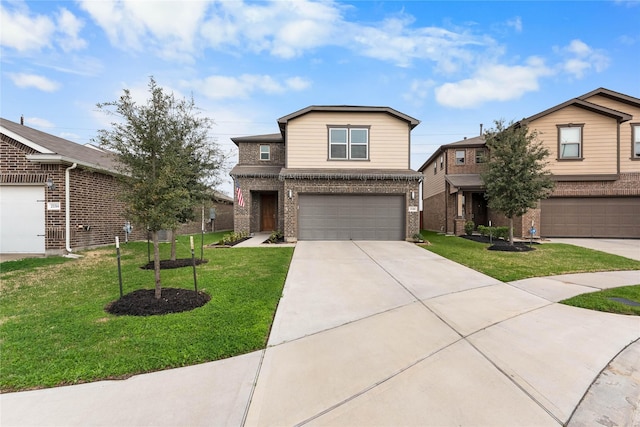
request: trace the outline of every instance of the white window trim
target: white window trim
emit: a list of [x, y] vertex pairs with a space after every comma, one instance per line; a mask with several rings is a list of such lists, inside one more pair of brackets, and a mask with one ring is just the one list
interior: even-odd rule
[[[466, 150], [456, 150], [455, 153], [455, 164], [458, 165], [464, 165], [466, 161]], [[461, 158], [459, 156], [458, 158], [458, 153], [462, 153], [463, 154]]]
[[[269, 161], [270, 159], [270, 146], [268, 145], [260, 145], [259, 150], [259, 159], [262, 161]], [[263, 158], [263, 154], [267, 154], [266, 158]], [[263, 148], [266, 148], [266, 151], [263, 151]]]
[[[345, 161], [368, 161], [370, 156], [370, 126], [353, 126], [349, 125], [345, 126], [331, 125], [328, 128], [328, 160]], [[352, 143], [352, 132], [353, 130], [366, 131], [366, 143]], [[331, 136], [331, 130], [346, 130], [346, 142], [333, 142]], [[365, 157], [354, 157], [352, 154], [352, 146], [364, 146], [366, 152]], [[332, 152], [332, 146], [345, 146], [345, 157], [333, 157]]]
[[640, 123], [631, 123], [632, 131], [632, 160], [640, 160]]

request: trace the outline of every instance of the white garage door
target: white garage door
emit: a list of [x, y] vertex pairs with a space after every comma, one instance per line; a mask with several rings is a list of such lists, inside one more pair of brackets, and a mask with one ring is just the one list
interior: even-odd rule
[[44, 187], [24, 186], [0, 186], [0, 253], [28, 253], [39, 254], [45, 252], [45, 226]]
[[298, 240], [405, 240], [405, 195], [333, 195], [301, 194], [299, 200], [299, 208], [298, 217], [299, 225]]

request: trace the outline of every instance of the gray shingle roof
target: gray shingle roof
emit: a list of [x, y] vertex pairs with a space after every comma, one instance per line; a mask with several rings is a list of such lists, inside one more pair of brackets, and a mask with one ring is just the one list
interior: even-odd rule
[[117, 162], [114, 154], [110, 152], [84, 146], [68, 140], [55, 136], [0, 117], [0, 130], [2, 134], [34, 149], [37, 153], [28, 155], [29, 160], [46, 163], [77, 163], [82, 166], [101, 171], [112, 173], [117, 173]]

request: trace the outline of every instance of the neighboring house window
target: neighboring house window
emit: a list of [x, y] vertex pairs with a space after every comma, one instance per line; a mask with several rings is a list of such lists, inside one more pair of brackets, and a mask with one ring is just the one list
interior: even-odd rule
[[344, 128], [332, 127], [329, 130], [329, 159], [336, 160], [368, 160], [369, 134], [369, 129], [360, 127], [348, 127]]
[[444, 157], [442, 154], [440, 157], [440, 169], [442, 170], [444, 166]]
[[633, 149], [633, 158], [636, 159], [640, 159], [640, 124], [633, 124], [632, 127]]
[[261, 145], [260, 148], [260, 160], [270, 160], [270, 146], [268, 145]]
[[434, 175], [438, 174], [437, 173], [438, 167], [437, 162], [434, 162]]
[[457, 150], [455, 153], [455, 164], [458, 165], [464, 165], [465, 163], [465, 151], [463, 150]]
[[582, 159], [582, 126], [559, 126], [559, 159]]
[[475, 152], [475, 162], [478, 164], [483, 163], [485, 162], [486, 154], [485, 150], [483, 149], [477, 149]]

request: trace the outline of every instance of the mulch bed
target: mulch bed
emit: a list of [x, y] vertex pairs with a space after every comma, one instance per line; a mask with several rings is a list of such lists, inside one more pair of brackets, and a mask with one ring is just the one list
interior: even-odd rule
[[232, 247], [251, 238], [251, 236], [249, 236], [227, 244], [222, 244], [216, 243], [208, 245], [205, 247], [212, 248], [231, 247]]
[[[185, 267], [194, 265], [191, 258], [182, 258], [184, 259], [168, 260], [160, 260], [160, 269], [171, 269]], [[141, 269], [154, 270], [154, 261], [152, 261], [140, 267]], [[195, 259], [195, 264], [198, 265], [209, 262], [206, 259], [202, 260], [198, 258]]]
[[[482, 243], [491, 243], [493, 244], [486, 249], [495, 251], [516, 252], [523, 252], [532, 251], [536, 249], [528, 242], [514, 242], [514, 245], [510, 245], [508, 241], [503, 240], [494, 238], [492, 242], [491, 242], [489, 237], [477, 235], [464, 235], [460, 237], [470, 240]], [[537, 242], [533, 242], [533, 245], [540, 244]]]
[[149, 289], [137, 290], [125, 295], [121, 298], [108, 304], [104, 310], [115, 315], [147, 316], [156, 315], [161, 315], [189, 311], [202, 306], [206, 304], [211, 298], [207, 293], [192, 290], [172, 288], [163, 288], [161, 291], [161, 299], [155, 299], [155, 289]]

